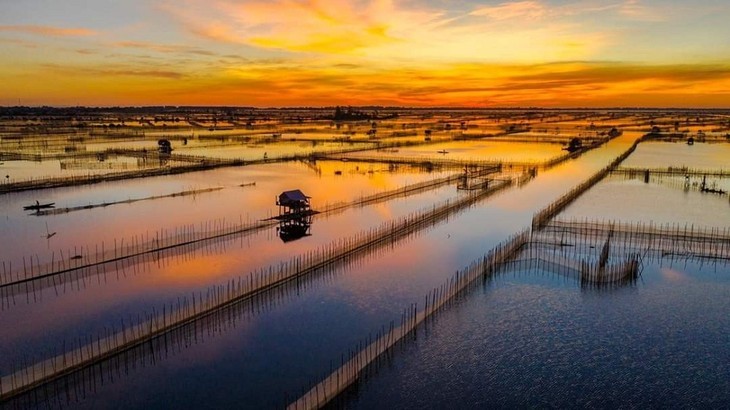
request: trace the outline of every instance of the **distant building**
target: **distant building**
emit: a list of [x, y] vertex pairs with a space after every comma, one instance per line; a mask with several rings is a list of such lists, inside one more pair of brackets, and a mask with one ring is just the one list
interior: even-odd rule
[[158, 141], [158, 150], [160, 154], [171, 154], [172, 150], [172, 147], [170, 141], [166, 139], [161, 139], [159, 140]]

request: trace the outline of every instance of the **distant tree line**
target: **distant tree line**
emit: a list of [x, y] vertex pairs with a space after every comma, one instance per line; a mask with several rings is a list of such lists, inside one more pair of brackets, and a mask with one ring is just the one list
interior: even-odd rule
[[382, 115], [376, 110], [371, 113], [357, 110], [350, 107], [344, 107], [336, 106], [332, 119], [336, 121], [348, 121], [371, 120], [380, 120], [396, 118], [398, 117], [398, 113], [391, 113]]

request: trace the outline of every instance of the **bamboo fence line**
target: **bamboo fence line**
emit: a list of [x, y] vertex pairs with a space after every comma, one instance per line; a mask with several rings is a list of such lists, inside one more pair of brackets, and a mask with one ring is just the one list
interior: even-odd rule
[[587, 282], [596, 284], [605, 283], [622, 282], [638, 278], [641, 255], [637, 252], [622, 252], [617, 255], [613, 255], [611, 259], [619, 259], [618, 263], [608, 264], [609, 256], [615, 240], [610, 234], [606, 238], [599, 254], [594, 258], [586, 258], [586, 255], [581, 255], [579, 251], [583, 249], [594, 255], [599, 247], [586, 248], [570, 247], [569, 251], [573, 255], [565, 255], [565, 253], [550, 252], [541, 246], [539, 241], [535, 247], [535, 239], [539, 240], [539, 236], [535, 237], [534, 232], [529, 246], [525, 246], [518, 258], [511, 262], [517, 264], [523, 261], [530, 263], [534, 262], [547, 268], [554, 272], [567, 276], [571, 276], [579, 280], [583, 283]]
[[[499, 160], [463, 160], [428, 157], [402, 156], [360, 156], [338, 157], [328, 154], [314, 154], [316, 160], [331, 160], [333, 161], [344, 160], [356, 162], [398, 164], [406, 164], [418, 166], [429, 167], [462, 168], [466, 166], [489, 167], [502, 164], [503, 162]], [[526, 163], [525, 166], [535, 166], [537, 162], [532, 163]]]
[[0, 311], [8, 310], [24, 300], [26, 304], [36, 303], [44, 300], [44, 295], [51, 296], [57, 296], [72, 291], [82, 291], [95, 284], [99, 285], [113, 279], [120, 281], [130, 277], [149, 273], [153, 271], [153, 267], [164, 268], [173, 263], [181, 264], [193, 260], [199, 256], [205, 256], [220, 255], [226, 252], [229, 246], [237, 246], [222, 240], [220, 241], [202, 241], [174, 248], [170, 248], [157, 252], [144, 253], [133, 257], [80, 269], [72, 270], [67, 272], [30, 281], [11, 284], [0, 287]]
[[[158, 153], [153, 151], [144, 152], [137, 150], [127, 150], [125, 156], [145, 156], [149, 158], [157, 158], [175, 162], [176, 160], [186, 165], [166, 166], [157, 168], [94, 174], [54, 177], [33, 178], [21, 181], [11, 182], [1, 181], [0, 186], [0, 194], [30, 190], [54, 188], [114, 181], [184, 173], [227, 167], [264, 164], [268, 163], [294, 161], [311, 158], [312, 153], [292, 154], [254, 160], [246, 160], [239, 158], [227, 159], [181, 154], [172, 154], [168, 156], [160, 157]], [[362, 148], [348, 150], [344, 149], [328, 151], [334, 154], [362, 150]], [[94, 157], [98, 153], [93, 153]]]
[[190, 298], [182, 297], [177, 304], [164, 305], [160, 311], [156, 310], [132, 323], [123, 324], [120, 330], [88, 338], [88, 343], [51, 358], [23, 367], [9, 375], [0, 377], [0, 401], [31, 390], [48, 382], [114, 356], [173, 330], [181, 328], [231, 305], [323, 269], [330, 268], [357, 255], [390, 245], [448, 217], [503, 189], [511, 184], [504, 185], [469, 195], [457, 201], [447, 201], [441, 205], [428, 210], [411, 214], [398, 220], [385, 223], [378, 227], [351, 237], [338, 240], [330, 244], [287, 261], [228, 281], [224, 284], [208, 289], [205, 295], [201, 293]]
[[356, 381], [364, 370], [373, 364], [388, 351], [398, 344], [405, 342], [406, 337], [416, 331], [417, 327], [446, 306], [478, 279], [490, 276], [506, 261], [514, 257], [521, 247], [529, 241], [529, 231], [523, 231], [497, 246], [488, 253], [462, 270], [457, 272], [447, 281], [427, 294], [420, 310], [417, 303], [413, 303], [402, 312], [399, 325], [392, 321], [373, 337], [371, 336], [347, 355], [347, 359], [343, 356], [339, 367], [296, 400], [289, 404], [288, 409], [314, 409], [321, 408]]
[[480, 167], [466, 174], [462, 173], [458, 173], [435, 179], [407, 185], [400, 188], [395, 189], [362, 197], [354, 201], [330, 203], [332, 204], [326, 204], [320, 212], [325, 213], [337, 211], [359, 206], [363, 206], [383, 201], [391, 198], [409, 195], [434, 189], [451, 184], [455, 183], [466, 178], [479, 178], [494, 173], [499, 173], [502, 167], [496, 166], [490, 166], [488, 167]]
[[[330, 283], [337, 276], [357, 265], [364, 263], [364, 258], [349, 261], [343, 268], [333, 267], [315, 275], [311, 275], [286, 283], [281, 286], [230, 305], [194, 322], [189, 325], [180, 327], [123, 352], [111, 358], [71, 373], [18, 396], [12, 397], [7, 401], [0, 404], [12, 408], [32, 408], [65, 407], [86, 398], [87, 392], [93, 392], [108, 383], [112, 383], [118, 378], [126, 377], [139, 368], [154, 366], [194, 345], [202, 344], [215, 337], [237, 327], [239, 322], [258, 315], [284, 303], [296, 298], [314, 282]], [[54, 356], [67, 347], [80, 346], [90, 342], [87, 336], [85, 343], [82, 338], [78, 338], [72, 343], [59, 346], [48, 356]], [[377, 259], [380, 253], [390, 253], [390, 249], [380, 247], [366, 257]], [[134, 317], [126, 317], [123, 323], [135, 323]], [[116, 326], [110, 326], [108, 333], [117, 333]], [[29, 366], [21, 362], [22, 367]]]
[[[676, 189], [681, 189], [685, 191], [696, 191], [706, 193], [713, 193], [723, 196], [727, 193], [717, 192], [706, 192], [702, 191], [702, 179], [709, 175], [688, 175], [684, 176], [667, 174], [652, 174], [648, 175], [644, 173], [622, 173], [624, 172], [615, 173], [611, 172], [610, 177], [615, 178], [621, 178], [625, 180], [642, 180], [646, 183], [653, 183]], [[713, 189], [718, 189], [730, 187], [726, 182], [726, 177], [714, 175], [717, 180], [707, 181], [706, 188]]]
[[452, 159], [433, 157], [397, 156], [360, 156], [334, 157], [330, 154], [315, 154], [316, 159], [339, 160], [347, 159], [351, 161], [396, 164], [410, 164], [424, 166], [434, 166], [451, 168], [474, 167], [482, 167], [501, 166], [503, 169], [507, 167], [512, 168], [537, 168], [546, 170], [556, 166], [566, 161], [577, 157], [590, 150], [598, 147], [609, 141], [609, 139], [601, 139], [590, 144], [574, 152], [568, 152], [544, 161], [511, 161], [500, 159], [490, 159], [486, 160], [476, 159]]
[[[229, 159], [183, 154], [171, 154], [160, 157], [156, 151], [111, 149], [103, 152], [120, 155], [162, 159], [173, 162], [178, 161], [187, 165], [166, 166], [157, 168], [114, 172], [99, 174], [76, 175], [72, 176], [32, 178], [26, 180], [9, 182], [0, 180], [0, 194], [30, 190], [53, 188], [149, 177], [185, 173], [227, 167], [252, 165], [303, 160], [319, 159], [323, 156], [337, 155], [383, 148], [392, 148], [404, 146], [403, 142], [382, 143], [374, 147], [365, 147], [334, 149], [323, 151], [313, 151], [296, 154], [286, 154], [257, 159], [233, 158]], [[96, 156], [99, 152], [85, 153], [80, 155], [91, 156]]]
[[691, 176], [700, 177], [704, 176], [723, 177], [730, 177], [730, 170], [720, 169], [704, 169], [698, 168], [678, 167], [656, 168], [624, 167], [619, 167], [611, 171], [612, 174], [625, 174], [634, 177], [645, 176], [646, 173], [658, 175], [681, 176]]
[[636, 148], [643, 138], [638, 138], [631, 146], [628, 150], [612, 161], [609, 165], [602, 169], [587, 180], [575, 187], [542, 210], [535, 214], [532, 221], [532, 227], [533, 231], [538, 230], [548, 221], [563, 210], [576, 199], [597, 183], [604, 178], [614, 169], [630, 155], [634, 152]]
[[206, 193], [215, 192], [224, 189], [223, 187], [213, 187], [209, 188], [197, 189], [176, 192], [169, 194], [149, 196], [150, 197], [134, 198], [124, 200], [98, 203], [71, 207], [47, 209], [48, 210], [39, 210], [33, 215], [42, 216], [60, 214], [103, 207], [106, 207], [121, 204], [129, 204], [139, 202], [166, 198], [170, 198], [190, 196]]
[[608, 137], [597, 140], [586, 146], [584, 146], [577, 150], [573, 152], [569, 152], [560, 156], [550, 159], [540, 164], [540, 168], [544, 170], [548, 170], [570, 159], [576, 158], [581, 155], [591, 150], [599, 147], [609, 142], [613, 137]]
[[[65, 273], [79, 269], [86, 269], [98, 265], [181, 246], [185, 246], [196, 242], [207, 241], [234, 235], [251, 234], [274, 226], [279, 221], [269, 220], [243, 222], [240, 218], [238, 224], [227, 223], [225, 218], [200, 224], [198, 229], [194, 224], [168, 229], [161, 229], [154, 232], [150, 238], [150, 232], [125, 239], [116, 240], [107, 247], [105, 242], [95, 245], [93, 249], [88, 246], [80, 246], [58, 252], [58, 259], [55, 251], [51, 254], [50, 261], [40, 262], [38, 255], [30, 255], [23, 259], [23, 266], [13, 270], [12, 263], [3, 261], [0, 279], [0, 288]], [[405, 196], [437, 188], [459, 180], [465, 174], [457, 174], [422, 182], [406, 185], [400, 188], [380, 192], [348, 202], [341, 202], [327, 205], [318, 213], [325, 214], [340, 212], [350, 208], [365, 206], [400, 196]], [[479, 169], [470, 173], [468, 177], [476, 177], [499, 171], [497, 167]], [[36, 213], [42, 215], [66, 212], [66, 207]], [[493, 187], [500, 187], [511, 182], [499, 181]], [[71, 210], [89, 209], [95, 206], [82, 206]], [[120, 203], [129, 203], [127, 200]]]
[[190, 172], [212, 169], [220, 167], [246, 165], [251, 163], [235, 160], [225, 163], [203, 163], [193, 164], [128, 171], [113, 172], [98, 174], [77, 175], [60, 177], [36, 178], [16, 182], [0, 183], [0, 194], [15, 192], [63, 187], [98, 183], [140, 178], [168, 175], [172, 175]]
[[584, 283], [598, 284], [624, 282], [628, 280], [632, 280], [638, 277], [640, 261], [637, 254], [626, 257], [624, 261], [618, 264], [610, 265], [591, 264], [585, 261], [581, 261], [581, 282]]
[[232, 223], [228, 222], [224, 218], [211, 221], [201, 222], [198, 227], [193, 224], [167, 229], [160, 229], [117, 241], [108, 244], [104, 241], [91, 247], [80, 246], [52, 253], [49, 261], [42, 264], [38, 255], [32, 255], [27, 258], [23, 257], [23, 266], [13, 269], [12, 263], [3, 261], [0, 288], [50, 277], [111, 262], [115, 262], [149, 253], [154, 253], [203, 241], [209, 241], [229, 236], [256, 232], [262, 229], [274, 226], [279, 222], [270, 220]]
[[565, 258], [554, 254], [539, 253], [531, 255], [520, 254], [519, 258], [504, 265], [503, 271], [532, 270], [542, 270], [578, 280], [582, 286], [598, 286], [606, 284], [629, 284], [634, 282], [638, 277], [641, 260], [638, 254], [624, 256], [620, 262], [601, 267], [597, 262], [592, 263], [588, 261]]
[[[406, 336], [415, 331], [418, 326], [441, 309], [463, 291], [478, 278], [485, 278], [499, 271], [521, 268], [545, 268], [580, 280], [582, 286], [597, 287], [604, 285], [627, 284], [637, 279], [641, 260], [636, 252], [622, 258], [621, 262], [610, 265], [600, 260], [592, 263], [587, 261], [570, 259], [548, 254], [531, 246], [531, 231], [524, 231], [498, 246], [488, 254], [451, 278], [447, 283], [429, 293], [425, 298], [423, 310], [418, 310], [418, 304], [411, 304], [401, 315], [400, 325], [396, 327], [393, 320], [387, 327], [382, 327], [373, 340], [372, 335], [355, 349], [342, 356], [340, 367], [328, 375], [321, 381], [289, 405], [287, 409], [317, 409], [325, 406], [359, 379], [363, 372], [397, 344], [404, 342]], [[608, 251], [607, 241], [602, 254]]]
[[700, 258], [717, 259], [730, 259], [730, 227], [702, 227], [691, 224], [660, 224], [641, 222], [629, 223], [612, 221], [602, 222], [585, 220], [581, 221], [575, 220], [568, 221], [560, 220], [553, 220], [542, 227], [539, 232], [534, 232], [535, 240], [565, 246], [580, 246], [584, 248], [595, 246], [605, 239], [610, 235], [613, 246], [627, 252], [638, 250], [646, 253], [655, 252], [662, 252], [668, 254], [678, 254]]

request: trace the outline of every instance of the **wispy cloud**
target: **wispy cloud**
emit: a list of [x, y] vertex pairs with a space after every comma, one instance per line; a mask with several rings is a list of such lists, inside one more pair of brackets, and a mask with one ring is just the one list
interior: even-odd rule
[[183, 73], [178, 71], [138, 67], [126, 67], [112, 68], [97, 66], [74, 66], [48, 63], [39, 66], [44, 70], [51, 73], [68, 77], [77, 77], [92, 76], [100, 78], [121, 77], [163, 78], [168, 79], [181, 79], [187, 76]]
[[337, 53], [348, 53], [375, 46], [402, 41], [408, 29], [432, 23], [439, 18], [440, 14], [418, 9], [403, 8], [388, 0], [371, 0], [354, 3], [328, 0], [312, 0], [304, 1], [286, 0], [237, 2], [225, 0], [200, 1], [196, 0], [187, 0], [183, 8], [177, 3], [168, 5], [167, 9], [179, 18], [191, 32], [203, 37], [219, 41], [252, 45], [257, 47], [308, 52]]
[[0, 32], [14, 32], [53, 37], [75, 37], [92, 36], [98, 34], [96, 31], [84, 28], [67, 28], [39, 25], [0, 25]]
[[662, 11], [648, 6], [639, 0], [627, 0], [618, 5], [617, 9], [620, 14], [621, 15], [630, 19], [638, 21], [662, 21], [666, 20], [666, 17]]
[[204, 49], [185, 45], [173, 44], [164, 44], [148, 42], [130, 41], [124, 41], [120, 42], [114, 43], [111, 45], [118, 48], [128, 48], [149, 50], [161, 53], [183, 53], [194, 54], [204, 56], [215, 56], [217, 53]]
[[541, 3], [537, 1], [519, 1], [517, 2], [507, 2], [494, 6], [486, 6], [475, 9], [470, 14], [474, 16], [482, 16], [497, 20], [519, 19], [526, 20], [534, 20], [544, 17], [547, 13], [547, 8]]

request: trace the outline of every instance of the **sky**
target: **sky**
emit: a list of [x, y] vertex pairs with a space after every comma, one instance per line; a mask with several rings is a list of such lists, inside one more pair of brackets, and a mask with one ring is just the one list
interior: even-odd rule
[[108, 106], [129, 105], [218, 105], [271, 107], [352, 105], [494, 107], [730, 107], [730, 4], [727, 0], [667, 1], [633, 0], [598, 1], [527, 0], [523, 1], [267, 0], [236, 1], [232, 0], [0, 0], [0, 105]]

